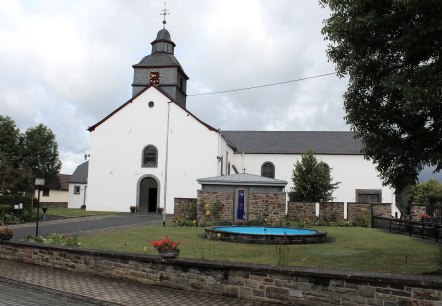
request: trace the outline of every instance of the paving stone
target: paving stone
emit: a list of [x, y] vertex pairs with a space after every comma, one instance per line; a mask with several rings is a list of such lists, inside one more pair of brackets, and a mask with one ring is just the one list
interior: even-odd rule
[[[0, 259], [0, 280], [7, 281], [14, 281], [32, 286], [56, 291], [60, 297], [76, 297], [85, 301], [74, 305], [92, 305], [96, 304], [109, 305], [214, 305], [244, 305], [248, 306], [257, 305], [276, 305], [269, 303], [243, 300], [219, 295], [214, 295], [206, 294], [194, 291], [187, 291], [143, 284], [129, 281], [102, 277], [47, 268], [35, 265], [21, 263]], [[72, 305], [68, 303], [52, 302], [36, 304], [36, 299], [32, 299], [32, 303], [28, 303], [24, 300], [18, 304], [4, 304], [7, 305], [55, 305], [60, 304], [67, 305]], [[10, 294], [17, 295], [16, 292]]]

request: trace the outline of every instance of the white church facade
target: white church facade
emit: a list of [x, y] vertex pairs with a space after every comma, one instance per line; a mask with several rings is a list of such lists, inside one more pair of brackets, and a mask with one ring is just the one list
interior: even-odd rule
[[333, 194], [335, 201], [346, 202], [371, 201], [389, 203], [395, 208], [394, 190], [383, 185], [373, 164], [365, 159], [360, 152], [362, 146], [359, 140], [354, 139], [352, 132], [236, 131], [222, 131], [211, 126], [193, 115], [186, 107], [186, 89], [188, 78], [174, 54], [175, 45], [166, 29], [162, 29], [152, 43], [152, 52], [134, 66], [133, 97], [99, 122], [89, 128], [91, 136], [90, 157], [87, 168], [87, 179], [79, 189], [72, 185], [72, 190], [87, 192], [87, 196], [77, 193], [77, 198], [83, 200], [69, 202], [69, 207], [77, 207], [80, 203], [85, 204], [88, 210], [128, 212], [130, 206], [136, 206], [139, 212], [155, 212], [162, 207], [168, 213], [174, 213], [174, 198], [196, 198], [199, 186], [197, 179], [245, 172], [288, 181], [286, 192], [292, 187], [291, 177], [294, 165], [307, 150], [312, 150], [318, 159], [328, 164], [332, 169], [333, 182], [340, 182], [339, 187]]

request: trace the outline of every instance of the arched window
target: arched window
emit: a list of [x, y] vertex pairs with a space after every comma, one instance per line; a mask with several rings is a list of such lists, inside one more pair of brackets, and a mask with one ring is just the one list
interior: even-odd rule
[[149, 145], [145, 147], [143, 151], [142, 162], [142, 166], [145, 167], [157, 167], [158, 161], [158, 152], [156, 147], [152, 145]]
[[266, 162], [262, 164], [261, 171], [261, 176], [270, 178], [274, 178], [275, 176], [275, 168], [273, 163], [269, 162]]

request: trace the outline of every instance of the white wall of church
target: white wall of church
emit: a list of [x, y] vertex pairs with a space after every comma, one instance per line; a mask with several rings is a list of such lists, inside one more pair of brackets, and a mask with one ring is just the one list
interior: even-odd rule
[[[365, 160], [362, 155], [316, 155], [317, 159], [325, 162], [332, 168], [331, 173], [334, 182], [341, 182], [333, 194], [334, 201], [343, 202], [356, 202], [356, 189], [378, 189], [382, 190], [382, 202], [391, 203], [395, 203], [394, 190], [388, 187], [383, 186], [374, 165], [369, 161]], [[290, 191], [293, 186], [292, 177], [292, 173], [296, 161], [302, 159], [301, 155], [287, 154], [246, 154], [243, 156], [240, 154], [235, 154], [234, 159], [234, 164], [238, 166], [244, 165], [247, 173], [261, 175], [261, 167], [264, 162], [271, 161], [275, 166], [275, 178], [287, 181], [286, 191]], [[393, 204], [393, 215], [396, 208]]]
[[[152, 86], [130, 103], [114, 114], [91, 132], [91, 154], [89, 162], [88, 193], [87, 210], [128, 211], [131, 205], [137, 205], [139, 201], [139, 184], [142, 178], [149, 176], [158, 181], [158, 200], [160, 208], [164, 206], [165, 177], [167, 128], [167, 117], [169, 111], [169, 134], [166, 213], [173, 213], [173, 198], [178, 197], [195, 197], [198, 186], [196, 179], [200, 177], [217, 176], [218, 133], [209, 129], [180, 107], [173, 103], [168, 103], [169, 99]], [[154, 145], [158, 151], [158, 166], [154, 168], [142, 167], [142, 152], [146, 145]], [[149, 107], [150, 101], [154, 101], [154, 107]]]

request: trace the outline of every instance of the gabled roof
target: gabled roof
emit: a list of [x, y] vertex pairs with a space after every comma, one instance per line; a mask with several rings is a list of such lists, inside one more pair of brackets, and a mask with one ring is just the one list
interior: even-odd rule
[[220, 176], [204, 178], [201, 178], [197, 180], [199, 184], [206, 185], [232, 185], [255, 186], [279, 186], [283, 187], [287, 185], [286, 181], [256, 175], [245, 173], [239, 173], [241, 174], [236, 174], [224, 176]]
[[343, 132], [333, 131], [329, 132], [313, 131], [221, 131], [221, 134], [237, 153], [260, 154], [302, 154], [311, 149], [316, 154], [351, 155], [361, 155], [362, 144], [361, 140], [355, 138], [353, 132]]
[[57, 176], [52, 180], [48, 182], [47, 187], [48, 189], [53, 190], [63, 190], [65, 191], [69, 190], [69, 180], [71, 176], [72, 175], [62, 174], [57, 174]]
[[88, 161], [87, 161], [78, 166], [72, 175], [69, 181], [69, 183], [74, 183], [87, 184], [88, 176]]
[[[153, 86], [149, 85], [148, 85], [136, 95], [131, 98], [104, 118], [95, 124], [89, 127], [87, 130], [91, 132], [95, 130], [95, 128], [102, 124], [103, 123], [126, 106], [131, 103], [139, 96], [151, 87]], [[158, 87], [154, 87], [155, 89], [159, 91], [171, 101], [176, 105], [181, 108], [191, 116], [199, 122], [210, 130], [213, 131], [217, 131], [219, 130], [215, 128], [204, 122], [197, 117], [189, 111], [180, 105], [165, 92], [160, 88]]]

